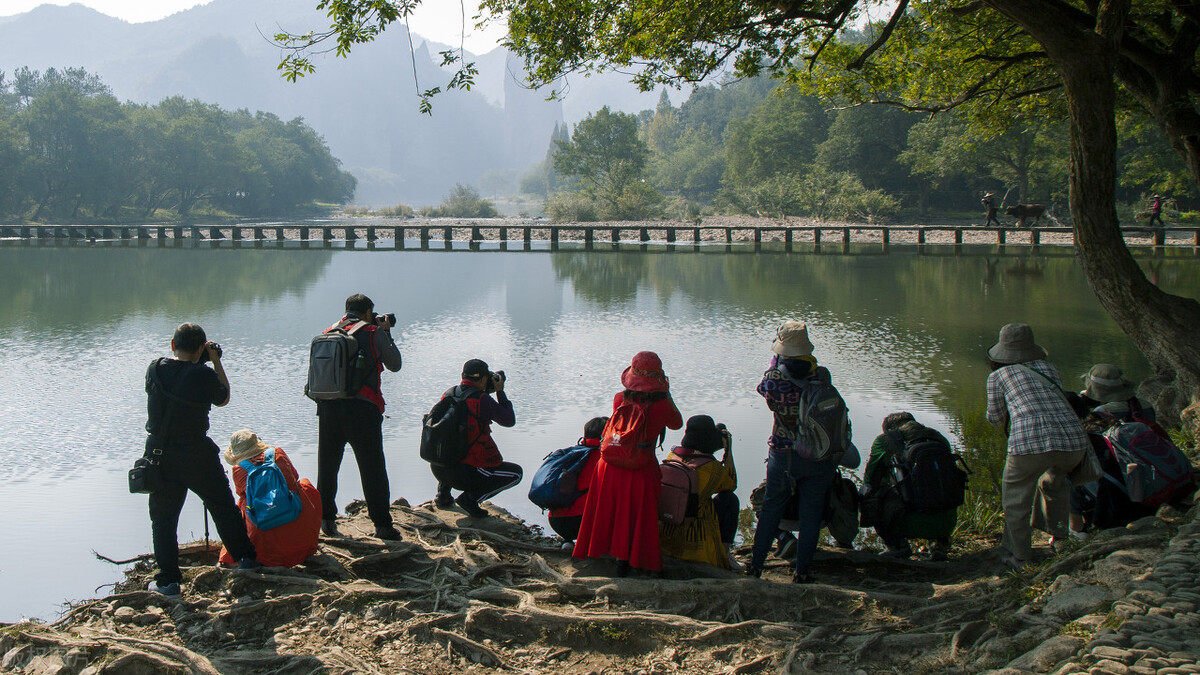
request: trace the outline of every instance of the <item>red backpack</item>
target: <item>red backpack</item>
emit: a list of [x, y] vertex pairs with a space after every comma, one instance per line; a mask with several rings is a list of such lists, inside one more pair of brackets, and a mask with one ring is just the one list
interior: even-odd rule
[[641, 406], [631, 402], [625, 402], [620, 405], [609, 419], [603, 431], [600, 447], [601, 457], [606, 463], [622, 468], [635, 469], [657, 464], [654, 454], [653, 439], [650, 434], [645, 412]]

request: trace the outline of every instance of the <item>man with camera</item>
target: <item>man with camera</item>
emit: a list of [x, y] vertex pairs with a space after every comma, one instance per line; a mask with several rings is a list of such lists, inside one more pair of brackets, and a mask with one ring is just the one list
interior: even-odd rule
[[[222, 350], [218, 344], [207, 340], [204, 330], [195, 323], [184, 323], [177, 328], [171, 341], [172, 358], [160, 358], [151, 363], [145, 376], [145, 390], [148, 395], [148, 411], [146, 453], [157, 460], [158, 476], [149, 495], [149, 514], [151, 519], [154, 553], [159, 570], [148, 589], [170, 597], [179, 597], [182, 575], [179, 565], [177, 525], [188, 491], [194, 492], [212, 515], [222, 541], [243, 570], [260, 568], [254, 547], [248, 537], [242, 515], [235, 502], [219, 456], [219, 448], [207, 435], [211, 405], [225, 406], [230, 400], [229, 382], [221, 364]], [[211, 360], [212, 368], [204, 365]]]
[[326, 331], [351, 328], [361, 323], [365, 324], [352, 333], [359, 346], [358, 354], [367, 361], [361, 368], [365, 376], [363, 385], [353, 397], [318, 401], [319, 430], [317, 487], [322, 499], [322, 531], [328, 536], [338, 536], [336, 525], [338, 476], [346, 445], [351, 444], [358, 467], [364, 496], [376, 538], [399, 541], [401, 536], [394, 526], [390, 510], [390, 492], [382, 441], [382, 423], [385, 403], [381, 390], [381, 374], [384, 368], [396, 373], [402, 366], [402, 356], [389, 331], [395, 324], [395, 314], [377, 315], [374, 311], [374, 303], [364, 294], [354, 294], [346, 299], [344, 317]]
[[[471, 517], [480, 518], [491, 515], [478, 504], [490, 499], [499, 493], [520, 483], [524, 472], [518, 464], [504, 461], [490, 432], [490, 424], [494, 422], [504, 427], [514, 427], [515, 416], [512, 404], [504, 392], [506, 379], [503, 371], [491, 372], [487, 363], [479, 359], [471, 359], [464, 364], [461, 385], [450, 390], [465, 399], [467, 407], [467, 439], [469, 447], [466, 457], [460, 463], [444, 466], [431, 463], [432, 472], [439, 482], [435, 504], [442, 509], [455, 503]], [[463, 491], [457, 498], [451, 499], [451, 488]], [[488, 394], [495, 392], [496, 400]]]

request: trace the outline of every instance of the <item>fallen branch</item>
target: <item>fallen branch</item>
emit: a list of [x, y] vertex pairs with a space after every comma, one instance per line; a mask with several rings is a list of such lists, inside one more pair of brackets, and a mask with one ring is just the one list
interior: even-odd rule
[[481, 665], [501, 668], [507, 670], [511, 668], [494, 651], [480, 643], [455, 633], [436, 628], [431, 631], [434, 637], [445, 639], [459, 648], [470, 661]]

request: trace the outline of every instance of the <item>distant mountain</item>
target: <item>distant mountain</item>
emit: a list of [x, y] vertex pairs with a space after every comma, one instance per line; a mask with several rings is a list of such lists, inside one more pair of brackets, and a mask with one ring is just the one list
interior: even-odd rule
[[81, 67], [101, 77], [119, 99], [152, 104], [175, 94], [217, 104], [224, 108], [269, 111], [285, 119], [300, 117], [325, 137], [334, 155], [361, 180], [356, 202], [376, 205], [403, 202], [418, 206], [438, 203], [455, 183], [477, 184], [484, 175], [499, 170], [515, 174], [542, 159], [556, 121], [575, 122], [603, 105], [629, 112], [655, 107], [658, 93], [640, 93], [620, 74], [573, 80], [566, 101], [545, 102], [546, 93], [529, 90], [516, 81], [521, 63], [501, 48], [469, 58], [480, 68], [477, 86], [470, 92], [449, 92], [435, 97], [433, 116], [419, 114], [416, 90], [444, 84], [447, 74], [438, 66], [441, 47], [413, 34], [411, 45], [404, 25], [394, 25], [374, 43], [357, 47], [348, 59], [316, 56], [317, 73], [289, 84], [275, 70], [282, 55], [269, 38], [281, 29], [297, 33], [328, 26], [326, 16], [314, 9], [317, 0], [217, 0], [151, 23], [129, 24], [80, 5], [43, 5], [27, 13], [0, 19], [0, 70], [10, 73], [18, 68]]

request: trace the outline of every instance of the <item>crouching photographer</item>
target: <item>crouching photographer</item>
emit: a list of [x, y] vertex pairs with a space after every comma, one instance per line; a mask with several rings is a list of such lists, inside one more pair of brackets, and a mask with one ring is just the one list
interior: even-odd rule
[[[505, 394], [505, 371], [492, 372], [486, 362], [474, 358], [464, 364], [461, 383], [446, 393], [464, 399], [467, 407], [467, 454], [461, 462], [449, 465], [432, 464], [431, 469], [439, 482], [435, 504], [440, 508], [446, 508], [455, 503], [471, 517], [481, 518], [491, 515], [479, 504], [520, 483], [524, 472], [518, 464], [504, 461], [491, 434], [491, 422], [507, 428], [515, 425], [515, 416], [512, 403]], [[451, 496], [452, 488], [463, 491], [456, 499]]]

